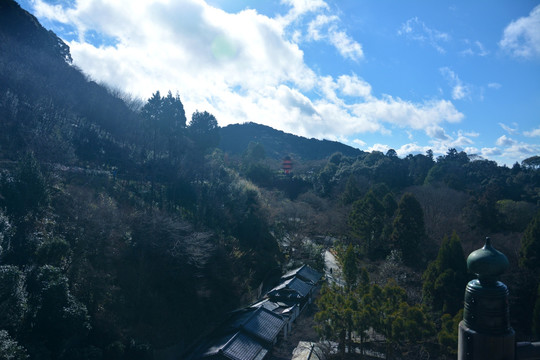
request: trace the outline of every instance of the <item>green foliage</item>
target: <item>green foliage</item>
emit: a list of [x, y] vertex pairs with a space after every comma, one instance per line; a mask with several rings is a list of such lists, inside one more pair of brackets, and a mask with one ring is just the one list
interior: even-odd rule
[[22, 271], [15, 266], [9, 265], [0, 265], [0, 329], [5, 329], [9, 331], [13, 334], [17, 333], [21, 328], [26, 314], [28, 295], [25, 286], [25, 277]]
[[425, 179], [425, 184], [435, 184], [439, 182], [443, 183], [452, 188], [458, 190], [463, 190], [465, 186], [465, 170], [464, 166], [470, 161], [466, 153], [462, 151], [458, 153], [455, 148], [450, 148], [445, 156], [441, 156], [437, 158], [437, 162], [429, 171]]
[[398, 207], [398, 205], [394, 198], [394, 197], [391, 193], [387, 193], [384, 197], [382, 201], [383, 206], [385, 210], [387, 218], [391, 218], [394, 214]]
[[266, 154], [264, 146], [260, 143], [251, 141], [248, 145], [248, 146], [244, 154], [243, 153], [244, 162], [253, 163], [259, 162], [265, 159], [266, 158]]
[[511, 230], [520, 232], [524, 231], [535, 214], [536, 206], [531, 203], [523, 201], [515, 201], [508, 199], [497, 201], [495, 206], [499, 214], [500, 221], [505, 228]]
[[400, 200], [395, 218], [393, 224], [393, 230], [391, 236], [391, 241], [395, 249], [399, 250], [402, 254], [404, 263], [409, 266], [413, 266], [417, 267], [422, 264], [422, 254], [421, 247], [424, 243], [426, 239], [423, 210], [413, 194], [409, 193], [405, 193]]
[[[181, 340], [188, 342], [203, 332], [218, 316], [250, 300], [249, 295], [271, 269], [280, 266], [281, 255], [270, 229], [272, 215], [281, 204], [282, 193], [258, 189], [257, 185], [283, 191], [291, 200], [311, 188], [328, 197], [323, 200], [312, 192], [299, 200], [312, 199], [305, 220], [306, 233], [314, 232], [344, 215], [336, 200], [344, 188], [343, 201], [352, 205], [350, 227], [362, 246], [361, 251], [372, 258], [384, 257], [388, 250], [387, 241], [392, 230], [402, 235], [412, 223], [401, 214], [390, 191], [399, 194], [407, 185], [442, 182], [475, 195], [471, 208], [478, 214], [472, 225], [487, 225], [504, 217], [507, 229], [522, 230], [525, 222], [524, 210], [538, 203], [539, 174], [536, 156], [509, 170], [489, 161], [470, 161], [466, 154], [452, 149], [435, 163], [432, 152], [399, 159], [395, 151], [366, 153], [339, 143], [302, 138], [257, 124], [231, 125], [221, 131], [213, 114], [195, 111], [188, 128], [179, 95], [155, 93], [143, 106], [126, 106], [126, 98], [87, 79], [76, 67], [70, 65], [69, 48], [51, 32], [44, 29], [12, 0], [0, 1], [0, 164], [0, 358], [57, 358], [62, 359], [149, 358], [153, 346], [162, 347]], [[336, 323], [320, 322], [321, 327], [330, 326], [342, 349], [351, 344], [353, 331], [364, 341], [370, 327], [386, 333], [389, 341], [413, 343], [423, 336], [413, 328], [428, 329], [418, 308], [406, 306], [401, 292], [370, 285], [366, 270], [350, 269], [348, 282], [356, 284], [350, 291], [334, 288], [329, 289], [327, 313]], [[289, 154], [295, 157], [295, 176], [283, 180], [272, 176], [273, 165]], [[523, 264], [536, 270], [535, 240], [538, 236], [530, 231], [524, 237]], [[320, 245], [299, 246], [300, 252], [322, 268]], [[442, 270], [433, 281], [441, 289], [456, 276]], [[324, 228], [325, 235], [347, 235], [344, 231]], [[235, 157], [247, 149], [243, 164], [237, 167]], [[392, 217], [400, 218], [401, 225], [389, 230]], [[227, 153], [211, 151], [220, 142]], [[359, 198], [372, 186], [372, 194]], [[273, 209], [272, 196], [280, 197]]]
[[46, 265], [34, 270], [29, 279], [27, 287], [32, 296], [29, 300], [30, 315], [31, 321], [35, 323], [34, 335], [38, 341], [43, 341], [52, 352], [58, 354], [70, 343], [79, 341], [87, 335], [91, 327], [86, 307], [72, 295], [68, 285], [68, 279], [59, 268]]
[[521, 244], [519, 264], [524, 267], [537, 274], [540, 272], [540, 212], [538, 212], [528, 225], [523, 235]]
[[188, 131], [197, 148], [204, 152], [208, 149], [215, 148], [219, 143], [220, 139], [218, 123], [215, 117], [211, 114], [205, 111], [203, 112], [196, 111], [192, 116], [191, 122], [189, 124]]
[[333, 178], [336, 173], [338, 169], [338, 165], [341, 158], [341, 154], [334, 154], [321, 171], [319, 172], [315, 181], [315, 188], [321, 195], [326, 196], [330, 195], [333, 187]]
[[22, 217], [31, 212], [39, 212], [48, 204], [49, 196], [49, 191], [47, 183], [42, 173], [39, 165], [35, 157], [32, 153], [27, 153], [19, 162], [13, 178], [3, 176], [0, 183], [0, 190], [3, 194], [2, 204], [7, 209], [7, 213], [16, 217]]
[[540, 169], [540, 156], [536, 155], [523, 160], [521, 164], [523, 167], [536, 170]]
[[270, 187], [274, 184], [275, 175], [275, 171], [274, 171], [267, 166], [261, 163], [250, 163], [245, 170], [245, 175], [248, 179], [261, 186]]
[[0, 330], [0, 358], [6, 360], [24, 360], [29, 358], [29, 357], [25, 348], [18, 344], [18, 342], [12, 338], [6, 330]]
[[348, 222], [352, 232], [359, 240], [362, 252], [370, 258], [375, 258], [384, 252], [384, 245], [381, 238], [385, 222], [386, 213], [384, 207], [371, 190], [361, 199], [354, 202], [350, 213]]
[[434, 334], [435, 330], [434, 325], [429, 319], [427, 315], [421, 307], [417, 306], [409, 306], [406, 302], [402, 302], [397, 313], [396, 318], [392, 324], [392, 337], [398, 342], [402, 341], [411, 344], [417, 344]]
[[0, 208], [0, 262], [5, 252], [9, 251], [11, 246], [11, 240], [13, 236], [14, 230], [12, 225], [8, 218]]
[[425, 303], [429, 305], [433, 311], [452, 314], [453, 315], [463, 308], [463, 294], [468, 278], [465, 258], [459, 237], [454, 232], [450, 238], [446, 236], [443, 240], [436, 259], [429, 264], [423, 275], [423, 295]]
[[438, 342], [441, 347], [443, 353], [455, 357], [457, 353], [458, 343], [458, 329], [460, 321], [463, 319], [463, 309], [461, 309], [453, 318], [450, 314], [446, 313], [441, 318], [441, 329], [437, 335]]
[[350, 289], [356, 286], [358, 279], [359, 271], [357, 261], [357, 256], [352, 245], [350, 243], [343, 256], [342, 263], [342, 271], [346, 285]]
[[367, 336], [368, 330], [373, 329], [378, 333], [384, 336], [387, 346], [387, 352], [390, 356], [394, 345], [407, 346], [418, 343], [433, 335], [435, 331], [433, 325], [422, 308], [417, 306], [410, 306], [407, 302], [406, 291], [391, 280], [382, 288], [375, 284], [369, 286], [369, 279], [364, 268], [360, 271], [359, 280], [354, 288], [340, 288], [336, 285], [329, 286], [325, 285], [321, 291], [321, 297], [316, 301], [320, 311], [315, 316], [318, 330], [322, 337], [328, 340], [338, 341], [338, 347], [343, 357], [346, 347], [352, 348], [352, 331], [360, 336], [361, 348]]
[[429, 154], [425, 155], [419, 154], [413, 156], [409, 154], [406, 158], [408, 162], [409, 175], [413, 184], [418, 185], [422, 185], [424, 182], [429, 172], [434, 165], [433, 157], [433, 153], [431, 151], [431, 157]]
[[320, 312], [315, 314], [315, 320], [317, 323], [317, 330], [322, 337], [329, 340], [333, 340], [338, 342], [338, 350], [344, 355], [347, 336], [353, 331], [353, 313], [351, 307], [353, 305], [350, 293], [345, 292], [336, 285], [329, 286], [325, 284], [321, 290], [320, 295], [316, 302]]
[[150, 141], [148, 145], [151, 151], [154, 161], [162, 154], [168, 158], [171, 162], [176, 163], [180, 160], [183, 150], [182, 142], [184, 142], [183, 137], [184, 130], [186, 126], [186, 118], [183, 105], [178, 94], [174, 97], [170, 91], [164, 98], [157, 90], [141, 109], [141, 113], [143, 120], [143, 126]]
[[70, 257], [70, 246], [68, 242], [64, 239], [60, 237], [53, 237], [51, 238], [45, 239], [42, 243], [38, 245], [35, 256], [36, 260], [39, 265], [51, 265], [62, 268], [68, 264]]
[[540, 283], [539, 283], [537, 291], [535, 303], [533, 312], [532, 327], [533, 334], [535, 335], [537, 339], [540, 339]]
[[361, 192], [357, 184], [357, 182], [356, 178], [352, 175], [350, 175], [348, 179], [346, 184], [345, 189], [341, 197], [343, 203], [347, 205], [352, 203], [360, 198]]

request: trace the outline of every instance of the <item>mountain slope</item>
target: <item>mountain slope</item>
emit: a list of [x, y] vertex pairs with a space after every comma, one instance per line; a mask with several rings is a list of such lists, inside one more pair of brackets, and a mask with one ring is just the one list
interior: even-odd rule
[[257, 142], [264, 146], [267, 156], [276, 159], [281, 159], [288, 155], [292, 155], [295, 159], [312, 160], [324, 159], [336, 152], [340, 152], [346, 156], [355, 157], [364, 153], [360, 150], [335, 141], [310, 139], [279, 131], [267, 126], [249, 122], [251, 123], [229, 125], [220, 129], [221, 138], [220, 147], [223, 151], [233, 154], [240, 154], [247, 149], [249, 142]]

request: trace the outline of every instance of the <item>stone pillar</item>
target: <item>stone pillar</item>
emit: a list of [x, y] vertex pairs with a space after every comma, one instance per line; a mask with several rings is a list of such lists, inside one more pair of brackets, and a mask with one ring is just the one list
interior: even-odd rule
[[469, 271], [476, 274], [479, 278], [468, 282], [465, 293], [464, 319], [459, 323], [458, 346], [458, 360], [515, 360], [515, 337], [514, 330], [510, 327], [508, 299], [509, 292], [505, 284], [497, 280], [498, 276], [504, 272], [509, 265], [506, 256], [492, 247], [490, 239], [486, 238], [484, 247], [471, 253], [466, 261]]

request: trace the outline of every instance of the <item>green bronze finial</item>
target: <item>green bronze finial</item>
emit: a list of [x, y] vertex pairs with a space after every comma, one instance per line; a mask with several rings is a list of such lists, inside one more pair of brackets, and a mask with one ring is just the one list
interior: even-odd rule
[[469, 271], [476, 274], [479, 277], [469, 282], [466, 288], [464, 302], [464, 321], [467, 327], [475, 331], [485, 334], [504, 334], [511, 331], [509, 320], [508, 295], [508, 288], [502, 282], [497, 281], [497, 277], [505, 271], [509, 264], [506, 256], [492, 247], [490, 239], [486, 237], [486, 244], [481, 248], [471, 253], [467, 259], [467, 264]]
[[507, 257], [502, 253], [492, 247], [490, 238], [486, 237], [485, 245], [481, 248], [471, 253], [467, 259], [467, 266], [470, 272], [475, 273], [480, 281], [481, 282], [493, 282], [497, 280], [497, 276], [501, 275], [507, 268], [509, 264]]

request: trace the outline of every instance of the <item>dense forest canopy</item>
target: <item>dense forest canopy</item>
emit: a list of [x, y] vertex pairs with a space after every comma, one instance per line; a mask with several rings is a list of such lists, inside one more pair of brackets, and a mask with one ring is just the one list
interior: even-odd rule
[[[215, 324], [227, 312], [255, 299], [282, 271], [305, 262], [322, 271], [322, 253], [331, 238], [344, 268], [348, 290], [327, 287], [321, 292], [319, 326], [322, 336], [352, 347], [352, 330], [362, 334], [371, 327], [383, 334], [392, 350], [402, 345], [395, 334], [405, 334], [407, 345], [434, 344], [436, 354], [451, 354], [455, 349], [453, 331], [459, 311], [463, 287], [469, 276], [464, 268], [464, 258], [487, 233], [510, 258], [511, 269], [505, 276], [512, 293], [513, 327], [526, 338], [540, 333], [538, 286], [540, 179], [539, 156], [533, 156], [510, 168], [452, 149], [435, 159], [431, 151], [399, 158], [395, 151], [367, 153], [335, 142], [301, 138], [252, 123], [219, 127], [216, 115], [203, 110], [186, 115], [180, 94], [155, 92], [143, 103], [92, 81], [72, 64], [68, 46], [11, 0], [0, 1], [0, 357], [21, 359], [145, 359], [172, 348], [179, 352]], [[342, 313], [356, 316], [355, 320], [329, 329], [326, 316]], [[408, 321], [372, 324], [377, 310]], [[287, 175], [282, 169], [284, 156], [290, 157], [292, 170]], [[420, 325], [425, 331], [419, 335], [411, 330]], [[399, 333], [388, 332], [388, 326], [395, 326]]]

